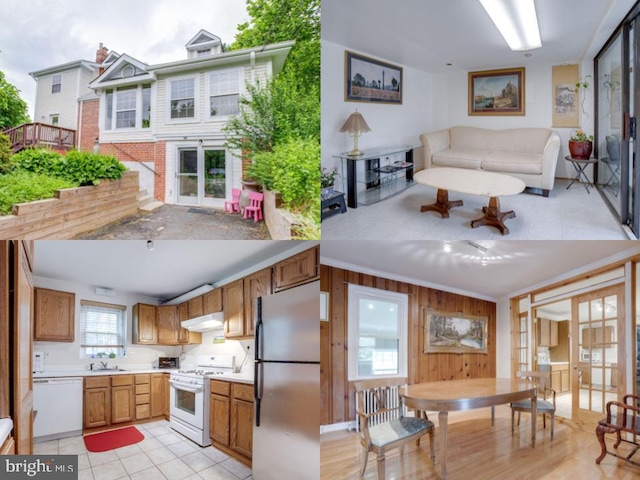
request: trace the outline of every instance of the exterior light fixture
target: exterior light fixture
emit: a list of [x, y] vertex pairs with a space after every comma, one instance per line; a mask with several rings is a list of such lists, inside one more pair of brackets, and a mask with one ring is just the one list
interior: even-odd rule
[[479, 0], [483, 7], [491, 18], [510, 48], [514, 51], [532, 50], [542, 46], [534, 3], [534, 0]]

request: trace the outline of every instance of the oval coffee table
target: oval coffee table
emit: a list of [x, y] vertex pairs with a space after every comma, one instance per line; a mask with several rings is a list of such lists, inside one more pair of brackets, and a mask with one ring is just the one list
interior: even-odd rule
[[504, 223], [505, 219], [516, 217], [515, 211], [501, 212], [499, 197], [520, 194], [525, 188], [524, 182], [517, 178], [502, 174], [477, 170], [443, 167], [426, 169], [414, 174], [414, 182], [424, 184], [438, 189], [436, 203], [422, 206], [421, 211], [435, 211], [441, 214], [443, 218], [449, 218], [449, 209], [464, 205], [461, 200], [449, 200], [448, 194], [449, 190], [467, 194], [486, 196], [490, 197], [488, 206], [483, 207], [484, 216], [471, 222], [471, 227], [475, 228], [482, 225], [488, 225], [498, 228], [503, 235], [509, 234], [509, 230]]

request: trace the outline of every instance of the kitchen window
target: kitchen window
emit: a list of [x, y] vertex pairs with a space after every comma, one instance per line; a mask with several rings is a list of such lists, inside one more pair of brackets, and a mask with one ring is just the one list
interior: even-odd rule
[[190, 79], [175, 80], [170, 82], [170, 119], [195, 118], [195, 78], [188, 78]]
[[348, 374], [350, 381], [369, 378], [384, 377], [405, 377], [407, 373], [407, 352], [408, 296], [401, 293], [349, 284], [348, 293], [348, 332], [349, 344], [348, 353], [349, 357]]
[[239, 113], [240, 83], [242, 69], [233, 69], [224, 71], [209, 73], [209, 90], [210, 112], [210, 117], [218, 117], [222, 116], [235, 115]]
[[81, 300], [81, 356], [87, 356], [92, 357], [102, 353], [108, 354], [113, 353], [119, 356], [124, 356], [126, 341], [125, 334], [126, 330], [125, 325], [125, 317], [126, 307], [124, 306]]
[[51, 93], [57, 93], [61, 92], [62, 76], [62, 74], [57, 74], [52, 76], [52, 86]]

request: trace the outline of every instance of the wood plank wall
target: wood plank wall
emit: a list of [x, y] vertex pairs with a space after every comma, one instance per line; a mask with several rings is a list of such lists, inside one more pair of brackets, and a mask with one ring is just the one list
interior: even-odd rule
[[[409, 352], [408, 373], [409, 383], [443, 380], [496, 377], [496, 303], [420, 286], [359, 273], [338, 268], [321, 265], [321, 291], [329, 292], [329, 322], [321, 322], [321, 425], [345, 422], [355, 419], [353, 385], [347, 380], [348, 350], [347, 331], [347, 283], [409, 294]], [[423, 354], [424, 307], [445, 311], [489, 317], [488, 332], [488, 354]]]

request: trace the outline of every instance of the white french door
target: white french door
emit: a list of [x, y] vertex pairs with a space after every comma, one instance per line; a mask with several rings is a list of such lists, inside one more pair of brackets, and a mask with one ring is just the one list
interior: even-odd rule
[[225, 149], [220, 147], [199, 146], [195, 147], [179, 147], [177, 153], [176, 184], [176, 203], [186, 205], [192, 205], [216, 207], [222, 207], [230, 192], [231, 184], [231, 162]]

